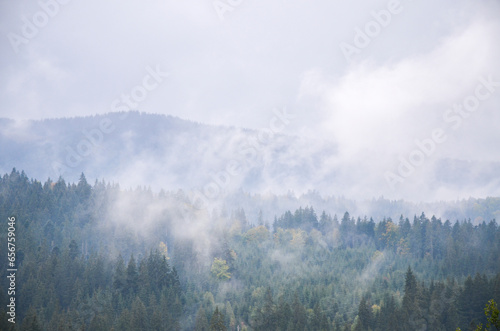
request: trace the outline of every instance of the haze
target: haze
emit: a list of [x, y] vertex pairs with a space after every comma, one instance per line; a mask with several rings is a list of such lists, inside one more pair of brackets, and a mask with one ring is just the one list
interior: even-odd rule
[[[323, 143], [336, 145], [335, 151], [326, 147], [321, 159], [309, 159], [316, 167], [314, 186], [321, 187], [321, 194], [338, 194], [354, 198], [387, 197], [395, 199], [429, 200], [495, 196], [500, 194], [499, 152], [500, 59], [500, 3], [496, 1], [364, 1], [344, 2], [283, 0], [270, 3], [262, 1], [148, 1], [147, 5], [138, 1], [23, 1], [0, 3], [0, 81], [0, 117], [23, 120], [84, 116], [130, 110], [175, 116], [200, 123], [255, 129], [268, 129], [277, 109], [287, 109], [293, 116], [280, 133], [313, 141], [316, 152]], [[263, 178], [259, 187], [271, 191], [291, 189], [299, 193], [312, 188], [299, 184], [283, 187], [272, 178]], [[130, 185], [143, 185], [144, 176], [133, 176], [139, 171], [148, 171], [141, 162], [140, 169], [124, 164]], [[292, 153], [307, 159], [315, 154], [301, 146]], [[446, 175], [464, 161], [466, 169], [445, 180]], [[126, 103], [123, 96], [133, 94], [134, 89], [141, 97]], [[464, 172], [472, 175], [470, 181], [457, 183]], [[217, 167], [198, 169], [208, 174], [220, 171]], [[330, 170], [335, 169], [335, 183], [327, 182]], [[231, 151], [225, 151], [223, 165], [233, 158]], [[136, 86], [145, 86], [141, 95]], [[12, 137], [12, 131], [1, 134]]]

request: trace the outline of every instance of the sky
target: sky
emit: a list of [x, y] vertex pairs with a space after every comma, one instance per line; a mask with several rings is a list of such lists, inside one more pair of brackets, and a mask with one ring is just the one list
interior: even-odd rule
[[[417, 189], [422, 176], [409, 176], [414, 173], [426, 174], [429, 182], [435, 160], [448, 158], [470, 161], [499, 162], [500, 86], [500, 0], [382, 1], [310, 1], [288, 0], [265, 1], [231, 0], [177, 1], [165, 0], [135, 1], [21, 0], [0, 2], [0, 117], [27, 119], [82, 116], [132, 109], [150, 113], [167, 114], [202, 123], [259, 129], [267, 127], [276, 110], [285, 108], [295, 115], [285, 133], [335, 142], [340, 153], [323, 166], [346, 169], [346, 183], [375, 186], [382, 182], [393, 190], [385, 190], [386, 195], [403, 198]], [[467, 194], [482, 196], [498, 191], [482, 187]], [[454, 197], [458, 193], [440, 187], [438, 197]]]

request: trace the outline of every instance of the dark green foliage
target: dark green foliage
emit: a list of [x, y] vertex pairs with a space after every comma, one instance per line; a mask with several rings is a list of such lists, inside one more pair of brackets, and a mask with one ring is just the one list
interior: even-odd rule
[[125, 298], [129, 299], [134, 298], [137, 293], [139, 284], [137, 269], [134, 257], [132, 254], [128, 263], [126, 271], [126, 281], [125, 290], [124, 292]]
[[365, 297], [363, 297], [359, 305], [358, 312], [359, 321], [358, 319], [358, 325], [361, 330], [373, 330], [374, 325], [373, 320], [372, 311]]
[[486, 317], [488, 322], [486, 326], [487, 328], [491, 328], [493, 327], [498, 331], [500, 330], [500, 313], [496, 303], [494, 300], [490, 300], [484, 309]]
[[196, 314], [195, 331], [209, 331], [209, 323], [205, 310], [202, 308], [200, 308]]
[[[29, 278], [28, 282], [19, 282], [19, 298], [29, 298], [30, 301], [21, 301], [17, 309], [17, 316], [23, 314], [24, 309], [30, 309], [20, 323], [18, 316], [17, 320], [22, 326], [21, 330], [61, 330], [78, 329], [82, 326], [91, 330], [109, 330], [113, 326], [120, 330], [179, 330], [179, 322], [183, 308], [180, 299], [181, 291], [178, 278], [165, 259], [158, 258], [156, 251], [151, 259], [147, 255], [143, 260], [159, 260], [159, 269], [166, 273], [160, 276], [153, 271], [143, 280], [147, 283], [155, 283], [156, 287], [145, 288], [145, 295], [152, 298], [159, 297], [161, 304], [157, 306], [155, 298], [146, 305], [138, 296], [129, 297], [134, 293], [128, 289], [133, 286], [136, 275], [134, 263], [135, 259], [131, 257], [129, 265], [126, 270], [120, 257], [109, 269], [101, 264], [99, 256], [83, 261], [78, 257], [73, 260], [69, 258], [71, 246], [61, 252], [61, 261], [56, 255], [45, 252], [37, 257], [41, 272], [32, 274], [28, 263], [20, 274], [20, 279]], [[2, 330], [9, 330], [10, 325], [1, 320]], [[163, 281], [157, 281], [163, 277], [167, 278]], [[114, 275], [110, 274], [114, 269]]]
[[257, 314], [255, 324], [254, 326], [256, 330], [274, 330], [277, 328], [276, 321], [277, 323], [276, 313], [276, 309], [271, 291], [272, 290], [268, 287], [265, 294], [263, 304], [261, 308], [257, 310]]
[[31, 311], [24, 319], [22, 324], [21, 331], [41, 331], [43, 330], [41, 326], [40, 325], [36, 312], [32, 311]]
[[292, 317], [288, 326], [289, 329], [291, 325], [291, 330], [297, 331], [301, 330], [299, 331], [305, 330], [307, 323], [307, 319], [306, 312], [304, 306], [300, 303], [298, 295], [298, 293], [295, 293], [293, 301], [291, 305]]
[[[274, 229], [280, 227], [284, 229], [291, 228], [300, 228], [309, 231], [314, 228], [317, 229], [320, 224], [318, 221], [315, 211], [312, 207], [298, 208], [293, 215], [288, 211], [283, 215], [274, 221], [273, 225]], [[325, 218], [323, 219], [322, 228], [327, 226]]]
[[224, 322], [224, 315], [220, 312], [218, 307], [217, 306], [211, 318], [209, 330], [212, 331], [226, 331], [227, 329]]
[[100, 315], [95, 315], [90, 324], [89, 329], [95, 331], [108, 331], [110, 328], [110, 320], [108, 316], [99, 314]]
[[[482, 323], [479, 323], [475, 329], [475, 331], [492, 331], [494, 330], [499, 331], [500, 329], [500, 312], [494, 299], [491, 300], [489, 300], [484, 309], [484, 312], [487, 318], [487, 321], [486, 328], [484, 328]], [[461, 329], [457, 327], [456, 331], [461, 331]]]
[[137, 296], [132, 305], [131, 312], [130, 329], [134, 331], [149, 330], [148, 320], [149, 320], [146, 309], [144, 303]]
[[[43, 183], [28, 179], [24, 173], [15, 171], [0, 178], [0, 217], [4, 219], [14, 214], [17, 218], [18, 247], [16, 259], [19, 269], [17, 281], [17, 329], [66, 330], [208, 330], [214, 322], [218, 329], [279, 330], [389, 330], [447, 330], [475, 328], [478, 324], [487, 325], [484, 306], [490, 299], [500, 302], [500, 229], [495, 221], [445, 221], [422, 214], [409, 219], [402, 215], [396, 223], [387, 218], [354, 217], [342, 208], [341, 221], [324, 211], [317, 217], [313, 207], [299, 208], [294, 211], [277, 209], [272, 234], [263, 225], [256, 240], [245, 240], [256, 224], [272, 216], [257, 209], [246, 212], [237, 203], [232, 211], [214, 211], [212, 215], [191, 209], [190, 202], [182, 192], [153, 195], [150, 190], [122, 191], [115, 185], [97, 182], [91, 187], [82, 173], [77, 184], [66, 183], [63, 178]], [[129, 227], [109, 221], [113, 200], [119, 193], [145, 207], [132, 216], [135, 223]], [[219, 282], [210, 276], [210, 266], [214, 258], [226, 260], [232, 278], [226, 282]], [[154, 222], [147, 217], [148, 204], [165, 207]], [[180, 224], [182, 229], [202, 229], [194, 239], [174, 231]], [[487, 215], [495, 212], [496, 200], [489, 199]], [[6, 271], [2, 268], [0, 281], [1, 289], [6, 288]], [[7, 330], [13, 326], [4, 319], [0, 319], [0, 330]], [[6, 257], [6, 244], [0, 246], [0, 257]], [[160, 241], [169, 251], [157, 251]], [[0, 293], [0, 302], [5, 308], [6, 296]], [[0, 231], [1, 238], [7, 238], [4, 226]]]

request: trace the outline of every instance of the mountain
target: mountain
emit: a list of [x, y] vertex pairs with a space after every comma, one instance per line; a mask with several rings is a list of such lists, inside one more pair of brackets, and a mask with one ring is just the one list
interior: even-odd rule
[[102, 178], [130, 186], [145, 185], [157, 189], [197, 188], [209, 194], [220, 191], [238, 187], [248, 190], [268, 190], [312, 187], [315, 182], [313, 174], [321, 168], [324, 160], [335, 153], [335, 146], [316, 143], [266, 130], [260, 131], [229, 127], [205, 125], [180, 119], [175, 117], [134, 112], [126, 112], [88, 117], [53, 119], [21, 122], [7, 119], [0, 119], [0, 148], [5, 153], [0, 162], [0, 171], [9, 172], [14, 167], [24, 170], [35, 178], [48, 178], [57, 179], [60, 175], [69, 180], [77, 180], [82, 171], [90, 179]]
[[[383, 196], [421, 201], [475, 197], [499, 196], [500, 163], [430, 158], [420, 167], [415, 166], [410, 175], [399, 176], [406, 165], [392, 167], [392, 173], [400, 178], [393, 185], [386, 179], [389, 168], [367, 162], [342, 159], [334, 142], [284, 134], [279, 130], [287, 119], [278, 114], [266, 129], [257, 130], [201, 124], [170, 116], [141, 113], [136, 111], [111, 113], [97, 116], [23, 121], [0, 119], [0, 172], [7, 173], [15, 167], [38, 179], [63, 177], [69, 181], [76, 181], [83, 171], [89, 180], [103, 179], [116, 182], [125, 187], [149, 186], [155, 190], [193, 190], [203, 200], [216, 200], [231, 192], [242, 190], [255, 193], [273, 192], [277, 194], [319, 192], [323, 195], [335, 195], [358, 199], [367, 199]], [[380, 164], [397, 164], [390, 159]]]

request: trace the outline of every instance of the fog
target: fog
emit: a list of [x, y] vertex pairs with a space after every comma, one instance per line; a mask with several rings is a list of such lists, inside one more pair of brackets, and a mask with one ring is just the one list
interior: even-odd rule
[[[152, 318], [173, 316], [182, 325], [168, 327], [190, 329], [219, 306], [233, 327], [259, 326], [261, 317], [281, 307], [337, 328], [359, 329], [362, 299], [379, 320], [389, 294], [397, 304], [403, 301], [404, 271], [411, 264], [425, 292], [424, 282], [453, 279], [450, 295], [429, 296], [429, 304], [443, 303], [434, 316], [458, 316], [464, 291], [458, 290], [466, 275], [498, 273], [496, 219], [500, 219], [500, 112], [500, 2], [496, 0], [442, 0], [308, 1], [182, 0], [119, 1], [21, 0], [0, 2], [0, 165], [2, 210], [19, 217], [20, 261], [26, 256], [26, 268], [21, 264], [20, 275], [28, 275], [27, 292], [42, 322], [60, 309], [60, 320], [84, 317], [80, 281], [75, 273], [74, 299], [67, 281], [49, 270], [76, 271], [71, 268], [53, 268], [61, 251], [61, 265], [87, 266], [82, 279], [94, 279], [90, 265], [96, 255], [108, 264], [108, 285], [96, 284], [92, 302], [108, 294], [110, 310], [92, 308], [92, 323], [102, 311], [121, 323], [141, 316], [134, 307], [143, 307]], [[144, 287], [157, 286], [158, 293], [134, 289], [134, 269], [134, 255]], [[151, 258], [157, 248], [176, 272]], [[66, 307], [57, 305], [56, 288], [72, 303]], [[120, 264], [121, 256], [127, 261], [126, 282], [122, 283]], [[65, 280], [56, 285], [39, 281], [37, 277]], [[163, 270], [169, 273], [147, 285], [147, 280]], [[45, 288], [50, 300], [37, 294], [35, 288]], [[79, 245], [83, 258], [77, 261], [73, 252]], [[50, 262], [39, 257], [51, 249]]]
[[[78, 176], [83, 170], [91, 180], [102, 178], [119, 182], [124, 188], [147, 184], [155, 190], [180, 188], [199, 192], [212, 202], [241, 189], [252, 193], [301, 194], [317, 189], [321, 195], [337, 195], [359, 200], [382, 197], [418, 201], [450, 200], [499, 195], [498, 115], [500, 74], [498, 36], [500, 28], [498, 1], [418, 1], [367, 1], [348, 3], [280, 1], [275, 3], [240, 2], [224, 9], [213, 5], [219, 2], [169, 1], [136, 2], [85, 2], [48, 0], [39, 2], [22, 1], [0, 4], [0, 32], [4, 36], [0, 53], [0, 116], [17, 120], [1, 128], [6, 146], [21, 155], [23, 150], [16, 147], [31, 141], [48, 148], [37, 152], [37, 159], [51, 166], [35, 167], [25, 156], [3, 155], [2, 170], [33, 168], [32, 177]], [[130, 110], [176, 116], [182, 119], [215, 126], [203, 133], [201, 146], [191, 146], [194, 124], [179, 124], [174, 136], [148, 137], [148, 130], [138, 131], [130, 121], [114, 122], [118, 129], [69, 172], [53, 170], [53, 164], [64, 164], [64, 149], [86, 139], [77, 123], [64, 138], [48, 129], [37, 134], [25, 120], [76, 117]], [[213, 193], [205, 192], [218, 174], [234, 166], [237, 160], [240, 172], [231, 176], [231, 184]], [[270, 137], [278, 108], [291, 114]], [[98, 123], [83, 127], [92, 131]], [[109, 167], [110, 159], [120, 160]]]

